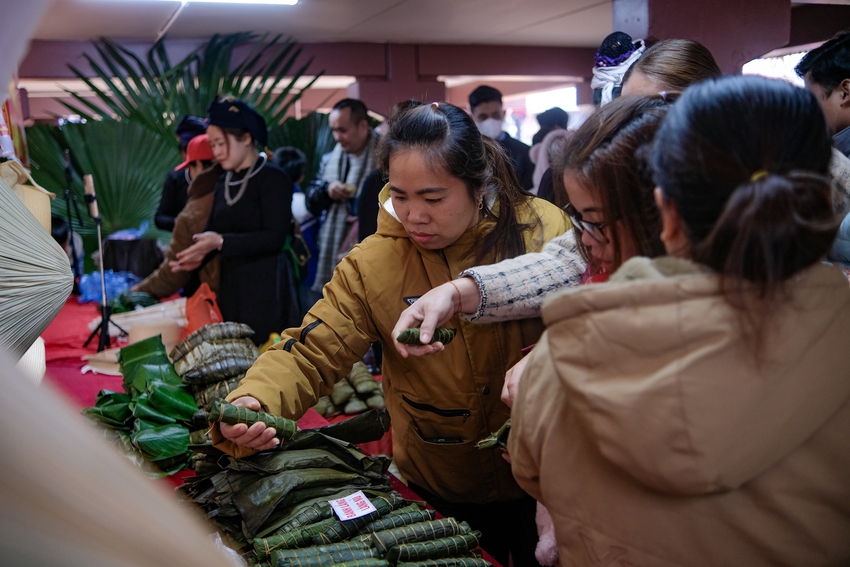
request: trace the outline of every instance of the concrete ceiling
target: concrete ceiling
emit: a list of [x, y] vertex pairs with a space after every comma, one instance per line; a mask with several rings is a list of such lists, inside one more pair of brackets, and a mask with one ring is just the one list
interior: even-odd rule
[[612, 0], [299, 0], [295, 6], [273, 5], [244, 5], [168, 0], [55, 0], [41, 21], [33, 38], [44, 40], [87, 40], [103, 36], [123, 40], [155, 40], [166, 29], [168, 39], [205, 39], [217, 33], [223, 34], [241, 31], [281, 33], [301, 42], [368, 42], [535, 45], [578, 47], [596, 47], [612, 30]]

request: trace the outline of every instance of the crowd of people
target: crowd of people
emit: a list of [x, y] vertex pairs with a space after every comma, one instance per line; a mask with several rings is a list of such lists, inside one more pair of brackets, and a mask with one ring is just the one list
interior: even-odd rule
[[[160, 297], [206, 282], [217, 291], [224, 319], [250, 324], [260, 344], [276, 331], [282, 340], [263, 354], [227, 399], [240, 406], [298, 419], [376, 345], [383, 346], [383, 385], [393, 428], [393, 455], [402, 477], [439, 512], [465, 520], [484, 533], [482, 546], [504, 565], [568, 564], [699, 565], [835, 565], [850, 562], [850, 454], [844, 436], [850, 429], [850, 355], [843, 347], [850, 332], [850, 286], [841, 264], [850, 259], [850, 32], [813, 49], [796, 67], [807, 88], [755, 76], [724, 76], [708, 49], [694, 40], [672, 39], [650, 44], [614, 33], [597, 57], [594, 79], [599, 108], [574, 131], [560, 108], [540, 115], [541, 130], [532, 149], [504, 132], [502, 94], [486, 84], [470, 93], [468, 109], [441, 102], [405, 101], [376, 132], [361, 101], [346, 98], [335, 105], [329, 119], [336, 145], [321, 161], [318, 174], [302, 190], [304, 157], [291, 147], [266, 155], [266, 124], [254, 108], [225, 96], [212, 103], [202, 132], [185, 135], [185, 161], [169, 179], [157, 223], [173, 223], [174, 239], [165, 264], [140, 287]], [[214, 444], [237, 458], [276, 447], [275, 431], [259, 424], [213, 426]], [[314, 256], [308, 294], [301, 294], [285, 244], [298, 227], [310, 235]], [[511, 419], [508, 453], [477, 450], [475, 444]], [[421, 345], [401, 345], [395, 337], [418, 326]], [[452, 343], [430, 342], [439, 326], [457, 330]], [[554, 545], [538, 541], [538, 530], [555, 532]], [[179, 129], [196, 128], [198, 120], [186, 119]]]

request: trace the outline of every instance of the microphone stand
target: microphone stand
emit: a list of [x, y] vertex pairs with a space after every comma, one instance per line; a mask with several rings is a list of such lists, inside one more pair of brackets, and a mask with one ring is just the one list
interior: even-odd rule
[[78, 283], [83, 274], [79, 273], [78, 262], [79, 258], [83, 251], [78, 251], [75, 243], [73, 225], [73, 218], [71, 212], [71, 202], [73, 202], [79, 226], [82, 227], [82, 222], [76, 197], [71, 191], [72, 185], [72, 169], [69, 150], [66, 149], [64, 153], [66, 164], [65, 170], [66, 184], [63, 194], [66, 204], [66, 213], [69, 230], [69, 242], [72, 259], [72, 270], [74, 277], [74, 293], [78, 292]]
[[[83, 347], [86, 348], [95, 335], [99, 333], [99, 342], [97, 351], [100, 352], [106, 349], [111, 343], [109, 331], [111, 308], [107, 300], [107, 296], [105, 286], [105, 277], [102, 232], [102, 220], [99, 214], [94, 190], [93, 179], [91, 174], [84, 175], [85, 198], [89, 206], [89, 213], [96, 225], [100, 260], [99, 267], [101, 283], [101, 322], [98, 328], [93, 331], [85, 342]], [[113, 323], [122, 333], [127, 334], [125, 330], [115, 323]]]

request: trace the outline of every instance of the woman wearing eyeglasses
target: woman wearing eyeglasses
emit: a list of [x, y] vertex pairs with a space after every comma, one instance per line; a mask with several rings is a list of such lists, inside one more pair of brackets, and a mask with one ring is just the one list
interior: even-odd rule
[[609, 564], [651, 567], [742, 565], [750, 567], [850, 565], [850, 445], [846, 442], [850, 424], [850, 350], [850, 290], [841, 269], [823, 263], [837, 230], [829, 168], [832, 144], [816, 97], [783, 81], [740, 75], [706, 81], [688, 90], [670, 109], [657, 132], [650, 157], [667, 256], [658, 259], [634, 258], [621, 265], [608, 284], [567, 290], [546, 301], [542, 314], [548, 328], [531, 354], [512, 411], [512, 428], [508, 442], [515, 479], [552, 512], [561, 564], [579, 567]]

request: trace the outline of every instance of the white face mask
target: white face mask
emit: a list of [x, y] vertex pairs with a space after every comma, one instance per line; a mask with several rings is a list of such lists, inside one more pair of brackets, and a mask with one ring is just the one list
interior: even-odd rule
[[481, 122], [475, 122], [481, 134], [496, 139], [499, 137], [502, 131], [502, 121], [493, 118], [489, 118]]

